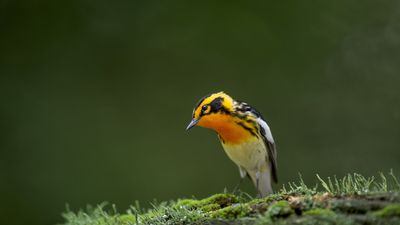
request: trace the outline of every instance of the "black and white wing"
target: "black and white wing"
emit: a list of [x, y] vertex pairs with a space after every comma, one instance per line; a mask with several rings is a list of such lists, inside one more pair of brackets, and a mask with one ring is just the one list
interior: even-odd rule
[[256, 121], [260, 126], [260, 130], [264, 140], [265, 146], [266, 144], [268, 158], [272, 176], [274, 182], [278, 182], [277, 171], [277, 158], [276, 147], [272, 134], [268, 125], [262, 118], [263, 117], [259, 117]]
[[246, 103], [244, 102], [236, 101], [235, 107], [238, 112], [247, 113], [249, 113], [257, 118], [256, 121], [259, 125], [260, 127], [260, 131], [266, 147], [267, 151], [268, 158], [266, 159], [269, 163], [272, 177], [273, 181], [276, 182], [278, 181], [277, 172], [277, 158], [276, 147], [272, 134], [268, 125], [262, 117], [262, 115], [255, 109]]

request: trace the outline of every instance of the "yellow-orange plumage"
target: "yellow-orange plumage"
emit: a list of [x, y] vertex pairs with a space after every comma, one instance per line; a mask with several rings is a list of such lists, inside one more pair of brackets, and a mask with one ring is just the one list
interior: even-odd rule
[[199, 121], [198, 125], [206, 128], [210, 128], [216, 131], [219, 135], [222, 140], [225, 144], [238, 144], [249, 140], [255, 138], [251, 133], [242, 126], [238, 124], [238, 120], [230, 115], [224, 114], [212, 114]]

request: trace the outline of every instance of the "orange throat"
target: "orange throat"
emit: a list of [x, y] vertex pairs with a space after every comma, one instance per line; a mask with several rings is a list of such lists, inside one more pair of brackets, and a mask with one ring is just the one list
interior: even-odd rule
[[214, 114], [201, 118], [198, 124], [199, 126], [212, 129], [216, 131], [219, 134], [220, 138], [224, 144], [238, 144], [249, 141], [254, 137], [251, 132], [238, 123], [238, 119], [235, 118], [229, 115], [223, 114]]

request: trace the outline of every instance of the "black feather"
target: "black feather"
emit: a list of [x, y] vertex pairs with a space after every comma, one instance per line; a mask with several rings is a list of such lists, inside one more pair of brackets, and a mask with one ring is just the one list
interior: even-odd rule
[[278, 181], [277, 171], [276, 152], [276, 147], [275, 143], [273, 143], [267, 140], [266, 135], [266, 133], [263, 127], [262, 126], [258, 126], [260, 127], [260, 132], [262, 136], [265, 146], [266, 146], [268, 158], [265, 160], [269, 161], [270, 168], [273, 180], [276, 184]]

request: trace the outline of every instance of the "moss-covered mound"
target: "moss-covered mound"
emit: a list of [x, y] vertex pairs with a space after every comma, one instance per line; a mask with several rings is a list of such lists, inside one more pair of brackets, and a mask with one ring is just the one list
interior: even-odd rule
[[125, 214], [120, 214], [113, 210], [109, 210], [103, 205], [76, 213], [69, 211], [63, 214], [65, 221], [64, 225], [76, 225], [91, 224], [101, 225], [106, 224], [110, 225], [119, 224], [123, 225], [136, 224], [168, 224], [172, 225], [185, 224], [252, 224], [256, 225], [261, 224], [400, 224], [400, 185], [394, 175], [390, 173], [391, 183], [382, 174], [379, 182], [372, 178], [366, 178], [357, 174], [349, 175], [341, 179], [329, 179], [325, 181], [319, 178], [324, 189], [319, 191], [315, 188], [309, 188], [301, 180], [299, 184], [289, 183], [289, 189], [283, 188], [279, 193], [263, 198], [251, 198], [244, 194], [236, 195], [227, 193], [217, 194], [201, 200], [191, 199], [183, 199], [160, 204], [149, 210], [143, 210], [138, 207], [131, 207]]

